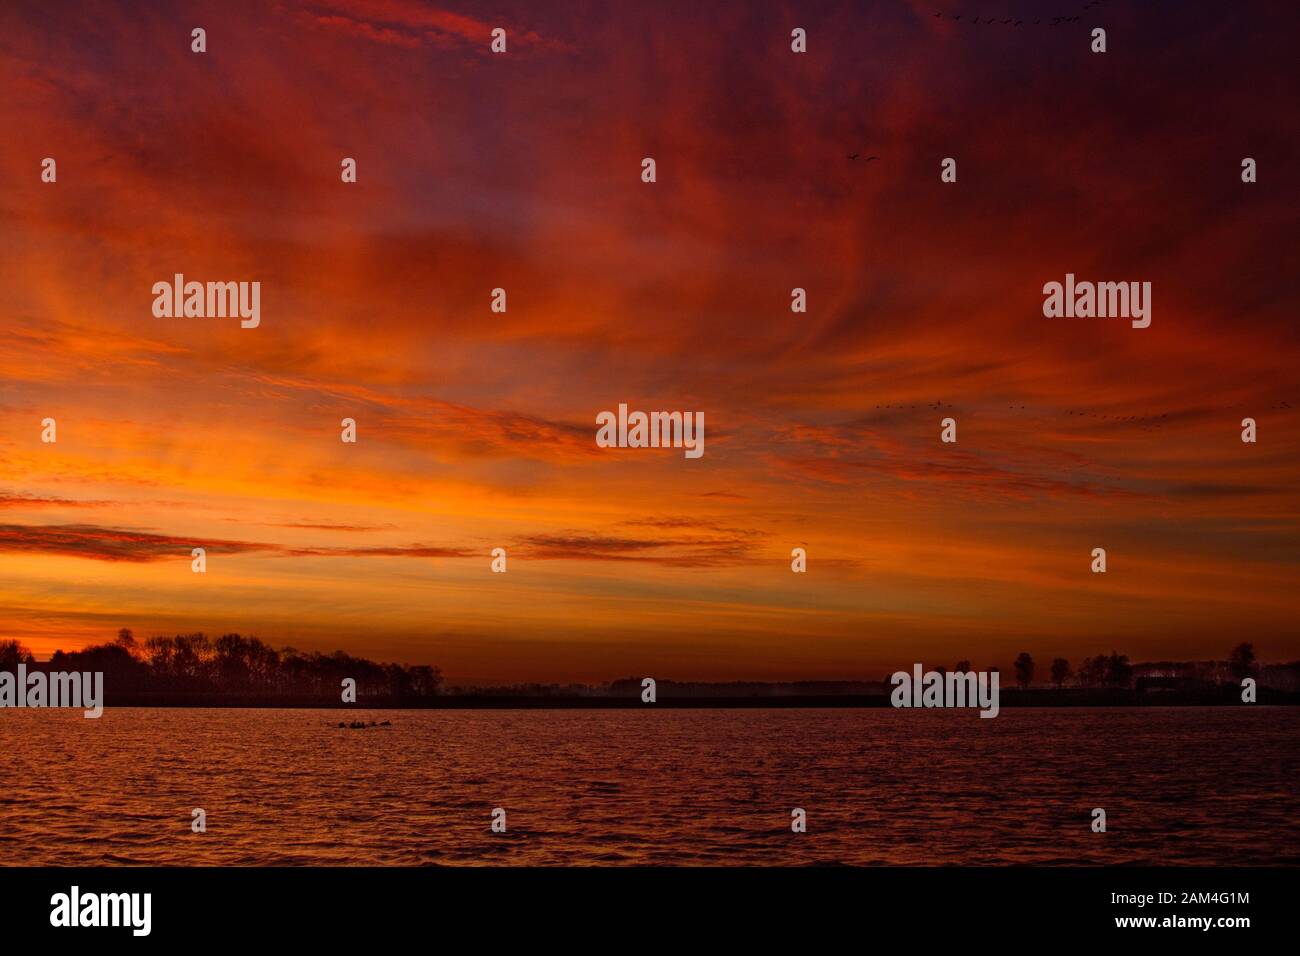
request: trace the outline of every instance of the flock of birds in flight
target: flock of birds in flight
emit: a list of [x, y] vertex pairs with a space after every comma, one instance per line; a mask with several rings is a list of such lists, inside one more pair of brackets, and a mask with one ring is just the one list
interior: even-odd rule
[[[1078, 22], [1081, 18], [1082, 13], [1093, 7], [1100, 6], [1102, 0], [1089, 0], [1081, 9], [1079, 15], [1071, 16], [1057, 16], [1049, 18], [1045, 21], [1041, 18], [1036, 18], [1032, 21], [1032, 25], [1040, 25], [1044, 23], [1053, 27], [1060, 24]], [[1025, 23], [1025, 20], [1012, 17], [1006, 17], [999, 20], [996, 16], [982, 19], [986, 25], [996, 23], [1003, 25], [1012, 25], [1018, 27]], [[969, 18], [963, 21], [963, 15], [947, 15], [947, 19], [957, 22], [964, 22], [978, 24], [982, 21], [979, 16]], [[941, 12], [935, 12], [933, 17], [942, 19], [946, 16]]]
[[[1046, 25], [1054, 26], [1064, 23], [1072, 23], [1080, 21], [1083, 13], [1091, 8], [1100, 6], [1103, 0], [1089, 0], [1082, 7], [1079, 15], [1071, 16], [1057, 16], [1046, 19]], [[1000, 20], [994, 16], [982, 19], [986, 25], [996, 23], [1003, 25], [1012, 25], [1019, 28], [1026, 20], [1006, 17]], [[962, 14], [946, 15], [949, 20], [978, 24], [982, 21], [978, 16], [963, 20]], [[847, 156], [850, 161], [857, 161], [861, 156], [861, 151]], [[1043, 18], [1034, 18], [1031, 25], [1040, 25], [1044, 23]], [[865, 158], [864, 163], [879, 159], [875, 154]], [[942, 19], [946, 16], [941, 12], [935, 12], [933, 17]]]
[[[994, 23], [1017, 26], [1021, 25], [1026, 21], [1009, 17], [999, 20], [995, 17], [989, 17], [983, 21], [986, 25]], [[1047, 24], [1054, 27], [1060, 23], [1071, 23], [1082, 19], [1077, 15], [1072, 17], [1052, 17]], [[979, 17], [973, 17], [963, 22], [978, 24], [982, 21]], [[953, 15], [948, 18], [954, 21], [963, 21], [962, 15]], [[942, 12], [937, 12], [933, 15], [937, 18], [943, 18]], [[1032, 24], [1037, 25], [1042, 23], [1042, 19], [1035, 19]]]

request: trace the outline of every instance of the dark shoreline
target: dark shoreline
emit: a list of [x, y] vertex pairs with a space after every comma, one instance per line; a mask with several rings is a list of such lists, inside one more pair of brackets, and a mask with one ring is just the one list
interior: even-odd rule
[[[325, 709], [343, 712], [361, 710], [430, 710], [557, 709], [589, 710], [655, 708], [683, 709], [890, 708], [890, 696], [881, 694], [701, 696], [675, 696], [660, 692], [655, 704], [644, 704], [638, 696], [517, 695], [482, 692], [439, 695], [431, 698], [362, 697], [357, 703], [342, 703], [337, 697], [291, 696], [151, 692], [111, 695], [104, 707]], [[999, 703], [1001, 708], [1034, 707], [1077, 707], [1252, 706], [1240, 702], [1240, 689], [1226, 684], [1222, 691], [1195, 692], [1077, 689], [1002, 690]], [[1262, 705], [1300, 706], [1300, 693], [1259, 688], [1258, 703]]]

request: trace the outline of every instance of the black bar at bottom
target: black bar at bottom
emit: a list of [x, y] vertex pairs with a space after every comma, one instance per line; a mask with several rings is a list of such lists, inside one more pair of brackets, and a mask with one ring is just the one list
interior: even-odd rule
[[[20, 938], [141, 945], [232, 942], [311, 943], [427, 941], [444, 945], [485, 944], [615, 946], [636, 941], [665, 947], [701, 943], [809, 944], [906, 938], [919, 942], [961, 941], [977, 946], [1027, 934], [1059, 939], [1100, 936], [1155, 940], [1201, 938], [1230, 944], [1260, 930], [1271, 935], [1295, 931], [1295, 915], [1281, 913], [1293, 895], [1294, 868], [664, 868], [430, 868], [0, 868], [0, 931], [8, 943]], [[70, 924], [74, 885], [79, 903], [77, 920], [118, 921], [120, 926], [54, 926], [50, 917]], [[144, 922], [143, 896], [105, 900], [102, 894], [149, 894], [148, 936], [136, 935]]]

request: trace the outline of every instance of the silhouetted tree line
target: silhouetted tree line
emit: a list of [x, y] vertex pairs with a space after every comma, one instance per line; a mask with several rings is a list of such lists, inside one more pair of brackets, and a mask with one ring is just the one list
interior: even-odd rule
[[[1135, 667], [1126, 655], [1113, 651], [1108, 655], [1103, 654], [1085, 658], [1076, 671], [1067, 659], [1059, 657], [1053, 659], [1049, 669], [1051, 683], [1059, 689], [1069, 685], [1085, 688], [1128, 688], [1134, 684]], [[1258, 677], [1260, 670], [1252, 643], [1244, 642], [1234, 647], [1224, 665], [1227, 675], [1237, 682], [1247, 677]], [[1016, 683], [1023, 688], [1029, 687], [1033, 681], [1036, 670], [1035, 660], [1028, 652], [1020, 652], [1013, 664]], [[955, 665], [954, 671], [964, 673], [973, 669], [969, 660], [962, 660]], [[933, 669], [943, 673], [946, 669], [940, 666]]]
[[[1097, 688], [1124, 688], [1130, 686], [1133, 680], [1133, 667], [1127, 656], [1113, 651], [1110, 655], [1102, 655], [1086, 658], [1076, 673], [1066, 658], [1055, 658], [1051, 663], [1049, 671], [1052, 683], [1059, 688], [1069, 684], [1080, 687]], [[1014, 681], [1023, 688], [1030, 687], [1036, 672], [1036, 662], [1028, 652], [1020, 652], [1013, 663]], [[958, 673], [967, 673], [974, 669], [969, 660], [960, 660], [952, 669]], [[940, 666], [932, 669], [945, 674], [947, 669]], [[999, 667], [993, 666], [988, 671], [999, 671]]]
[[[109, 700], [123, 696], [226, 696], [232, 698], [311, 698], [323, 702], [339, 702], [343, 678], [356, 679], [359, 703], [378, 698], [411, 702], [447, 695], [470, 698], [503, 696], [568, 698], [639, 695], [641, 679], [632, 677], [601, 686], [538, 684], [446, 689], [438, 666], [377, 663], [339, 651], [332, 654], [303, 653], [288, 647], [277, 650], [255, 638], [229, 633], [213, 640], [201, 633], [136, 640], [130, 629], [123, 628], [115, 641], [72, 652], [56, 651], [48, 663], [38, 663], [17, 640], [0, 640], [0, 670], [13, 671], [20, 662], [39, 669], [104, 672]], [[1052, 685], [1102, 690], [1131, 688], [1135, 682], [1135, 672], [1184, 675], [1154, 679], [1217, 683], [1271, 675], [1276, 686], [1293, 693], [1300, 689], [1300, 663], [1260, 666], [1250, 642], [1236, 645], [1226, 661], [1131, 664], [1127, 656], [1114, 651], [1084, 659], [1076, 671], [1066, 658], [1053, 658], [1048, 671]], [[876, 684], [857, 681], [690, 683], [660, 681], [660, 690], [690, 697], [864, 694], [889, 687], [889, 675]], [[1021, 652], [1013, 664], [1016, 683], [1025, 689], [1032, 684], [1037, 668], [1030, 653]], [[952, 668], [958, 673], [972, 670], [971, 661], [961, 660]], [[1151, 676], [1137, 680], [1139, 692]], [[929, 668], [945, 674], [946, 666]]]
[[[71, 652], [56, 651], [47, 664], [35, 665], [54, 671], [103, 671], [108, 695], [139, 692], [229, 695], [239, 697], [314, 697], [339, 699], [344, 678], [355, 679], [359, 699], [381, 697], [408, 700], [437, 696], [443, 684], [442, 674], [438, 666], [379, 663], [338, 651], [328, 655], [317, 652], [303, 653], [288, 647], [277, 650], [255, 638], [232, 633], [212, 639], [202, 633], [150, 638], [140, 643], [129, 629], [123, 628], [114, 642]], [[19, 661], [32, 665], [31, 655], [16, 641], [0, 641], [0, 668], [11, 670]]]

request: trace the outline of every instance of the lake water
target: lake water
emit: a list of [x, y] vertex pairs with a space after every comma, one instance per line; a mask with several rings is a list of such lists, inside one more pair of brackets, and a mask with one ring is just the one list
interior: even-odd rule
[[[118, 708], [88, 721], [77, 711], [0, 710], [0, 864], [155, 864], [748, 864], [1294, 864], [1300, 862], [1300, 708], [1251, 708], [1005, 709], [992, 721], [966, 712], [901, 710], [342, 711]], [[338, 730], [342, 717], [393, 721], [390, 728]], [[807, 833], [790, 832], [791, 809], [807, 810]], [[1106, 809], [1108, 833], [1090, 831], [1092, 808]], [[491, 810], [507, 811], [507, 833], [491, 833]], [[191, 810], [206, 810], [207, 833], [191, 833]]]

